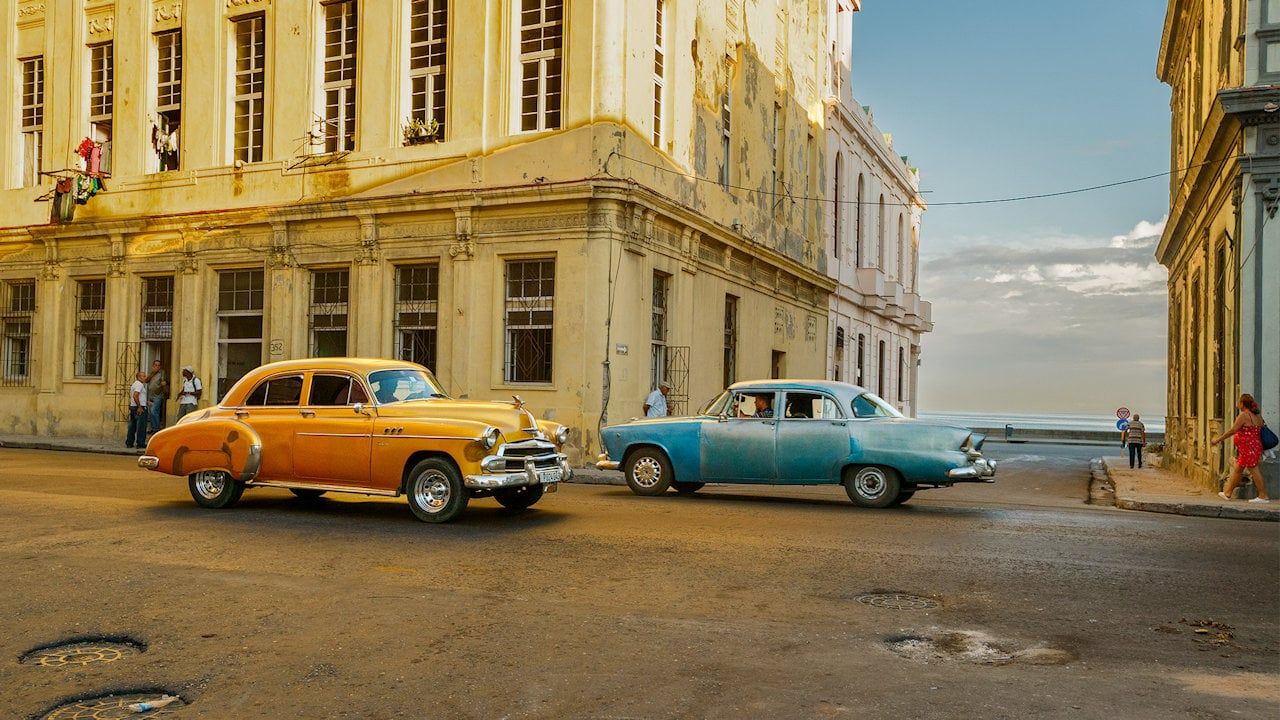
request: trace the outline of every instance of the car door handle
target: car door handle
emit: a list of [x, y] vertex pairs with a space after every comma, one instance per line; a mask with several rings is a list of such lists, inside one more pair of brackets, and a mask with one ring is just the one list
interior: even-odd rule
[[238, 409], [234, 411], [234, 415], [238, 418], [243, 418], [249, 416], [249, 411], [242, 409]]
[[776, 421], [771, 419], [766, 419], [762, 421], [765, 425], [769, 425], [771, 426], [776, 425]]
[[307, 409], [300, 409], [300, 415], [304, 417], [315, 417], [316, 414], [315, 411]]

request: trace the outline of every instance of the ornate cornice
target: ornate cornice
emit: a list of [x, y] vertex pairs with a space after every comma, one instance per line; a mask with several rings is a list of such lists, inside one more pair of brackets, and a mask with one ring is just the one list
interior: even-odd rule
[[90, 35], [109, 35], [113, 32], [114, 22], [114, 18], [110, 14], [102, 17], [89, 19], [87, 25], [87, 30]]
[[153, 22], [156, 26], [165, 27], [173, 27], [180, 24], [182, 8], [181, 2], [157, 2], [153, 8]]

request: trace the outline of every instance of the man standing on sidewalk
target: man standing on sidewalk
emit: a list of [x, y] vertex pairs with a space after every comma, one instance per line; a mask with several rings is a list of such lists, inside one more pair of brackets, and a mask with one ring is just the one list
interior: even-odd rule
[[1132, 470], [1135, 466], [1135, 458], [1137, 468], [1143, 468], [1142, 452], [1146, 443], [1145, 428], [1138, 414], [1134, 414], [1132, 419], [1123, 433], [1123, 443], [1128, 446], [1130, 466]]
[[[150, 375], [146, 376], [147, 388], [147, 399], [148, 413], [150, 420], [150, 435], [158, 432], [162, 427], [162, 415], [165, 403], [168, 397], [169, 385], [161, 360], [157, 359], [152, 362]], [[141, 444], [145, 445], [145, 435]]]
[[146, 374], [140, 371], [135, 374], [135, 381], [132, 385], [129, 392], [129, 415], [126, 448], [145, 448], [146, 444], [147, 426], [147, 397]]

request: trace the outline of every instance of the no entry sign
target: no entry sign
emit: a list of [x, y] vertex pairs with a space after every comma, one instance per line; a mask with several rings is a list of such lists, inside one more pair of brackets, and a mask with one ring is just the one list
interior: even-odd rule
[[1116, 414], [1117, 418], [1122, 419], [1127, 419], [1131, 416], [1130, 410], [1126, 407], [1121, 407], [1116, 410]]

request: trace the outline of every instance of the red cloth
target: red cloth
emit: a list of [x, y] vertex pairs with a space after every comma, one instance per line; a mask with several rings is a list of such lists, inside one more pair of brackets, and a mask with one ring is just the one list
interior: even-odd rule
[[89, 152], [87, 172], [90, 177], [99, 177], [101, 174], [101, 158], [102, 150], [101, 146], [95, 144]]
[[1241, 427], [1234, 436], [1234, 443], [1237, 449], [1237, 464], [1243, 468], [1256, 467], [1259, 463], [1262, 450], [1260, 435], [1260, 426], [1246, 426]]

